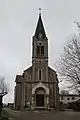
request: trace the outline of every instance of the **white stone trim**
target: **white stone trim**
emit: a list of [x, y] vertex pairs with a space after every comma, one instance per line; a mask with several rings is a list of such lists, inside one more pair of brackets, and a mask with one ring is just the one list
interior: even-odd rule
[[45, 89], [47, 95], [48, 93], [49, 95], [49, 88], [44, 85], [45, 84], [40, 83], [32, 89], [32, 94], [35, 94], [35, 92], [37, 88], [41, 88]]

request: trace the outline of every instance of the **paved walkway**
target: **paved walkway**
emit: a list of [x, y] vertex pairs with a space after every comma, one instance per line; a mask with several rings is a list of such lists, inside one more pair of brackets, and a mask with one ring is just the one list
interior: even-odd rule
[[80, 112], [70, 112], [72, 111], [66, 112], [68, 111], [64, 112], [60, 112], [52, 111], [54, 112], [50, 111], [52, 112], [44, 111], [20, 111], [22, 112], [18, 111], [14, 111], [9, 109], [6, 109], [6, 110], [9, 114], [11, 118], [10, 120], [77, 120], [75, 119], [80, 120]]
[[9, 118], [9, 120], [16, 120], [13, 118]]
[[10, 117], [9, 120], [16, 120], [17, 118], [18, 117], [19, 117], [21, 112], [19, 111], [15, 111], [8, 108], [4, 108], [4, 110], [8, 113]]

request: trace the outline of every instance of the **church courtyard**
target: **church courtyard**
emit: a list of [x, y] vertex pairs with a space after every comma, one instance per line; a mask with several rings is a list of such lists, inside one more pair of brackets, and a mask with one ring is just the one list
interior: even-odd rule
[[80, 112], [66, 111], [16, 111], [6, 108], [5, 109], [9, 115], [10, 116], [10, 120], [77, 120], [75, 119], [80, 120]]

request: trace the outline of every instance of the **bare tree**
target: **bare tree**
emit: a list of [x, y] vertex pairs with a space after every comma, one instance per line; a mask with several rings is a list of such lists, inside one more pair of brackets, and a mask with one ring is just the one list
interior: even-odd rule
[[80, 90], [80, 33], [79, 35], [75, 35], [70, 37], [65, 44], [64, 49], [64, 51], [59, 61], [58, 62], [58, 70], [60, 78], [62, 81], [67, 81], [69, 83], [68, 87], [72, 89], [75, 89], [78, 93]]
[[8, 88], [4, 80], [4, 77], [3, 77], [1, 78], [0, 79], [0, 117], [1, 115], [1, 110], [3, 103], [2, 102], [3, 96], [5, 96], [8, 92]]
[[4, 95], [8, 93], [8, 87], [4, 80], [4, 77], [1, 77], [0, 80], [0, 94], [3, 94]]

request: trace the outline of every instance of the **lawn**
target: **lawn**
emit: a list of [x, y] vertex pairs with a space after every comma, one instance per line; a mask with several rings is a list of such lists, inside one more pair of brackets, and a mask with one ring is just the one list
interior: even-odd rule
[[9, 116], [7, 112], [6, 111], [2, 109], [1, 115], [0, 116], [0, 120], [8, 120]]

